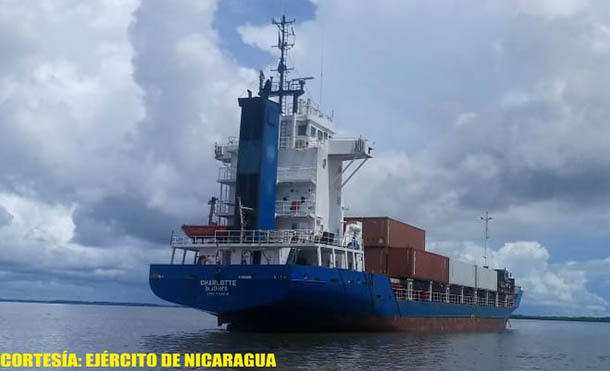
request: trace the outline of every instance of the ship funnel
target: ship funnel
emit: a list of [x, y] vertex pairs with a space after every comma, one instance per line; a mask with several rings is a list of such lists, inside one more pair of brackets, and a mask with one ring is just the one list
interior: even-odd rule
[[[278, 153], [278, 142], [280, 105], [264, 97], [249, 97], [237, 99], [242, 110], [241, 117], [236, 180], [235, 205], [241, 205], [235, 208], [235, 218], [236, 228], [274, 230], [276, 188]], [[245, 214], [242, 209], [248, 210]]]

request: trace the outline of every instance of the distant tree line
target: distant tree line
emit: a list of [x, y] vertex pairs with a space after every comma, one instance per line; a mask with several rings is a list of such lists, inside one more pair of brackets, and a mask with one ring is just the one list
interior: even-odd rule
[[41, 300], [19, 299], [12, 299], [0, 298], [0, 302], [26, 303], [47, 304], [57, 304], [80, 305], [96, 305], [119, 306], [127, 306], [150, 307], [180, 307], [182, 306], [174, 305], [157, 304], [149, 303], [123, 302], [92, 301], [64, 300]]
[[547, 316], [525, 315], [520, 315], [511, 315], [510, 319], [522, 319], [545, 320], [570, 321], [593, 322], [610, 322], [610, 317], [588, 317], [584, 316], [580, 317], [562, 316]]

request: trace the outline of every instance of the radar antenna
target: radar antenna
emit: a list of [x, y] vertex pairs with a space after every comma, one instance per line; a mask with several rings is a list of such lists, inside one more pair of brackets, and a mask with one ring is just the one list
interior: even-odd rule
[[[285, 16], [282, 16], [281, 20], [277, 21], [272, 18], [272, 23], [278, 27], [278, 38], [277, 45], [272, 46], [280, 49], [280, 57], [277, 68], [271, 71], [279, 73], [279, 82], [274, 86], [272, 77], [265, 81], [265, 76], [261, 70], [259, 74], [259, 96], [264, 97], [268, 97], [275, 96], [279, 97], [279, 102], [282, 114], [288, 113], [284, 103], [284, 96], [293, 96], [292, 109], [292, 113], [298, 112], [298, 98], [304, 94], [304, 88], [306, 80], [314, 79], [312, 77], [296, 78], [289, 81], [287, 78], [288, 73], [294, 69], [286, 66], [286, 60], [288, 51], [294, 46], [294, 38], [295, 34], [292, 25], [296, 20], [287, 20]], [[292, 37], [292, 41], [288, 40]]]

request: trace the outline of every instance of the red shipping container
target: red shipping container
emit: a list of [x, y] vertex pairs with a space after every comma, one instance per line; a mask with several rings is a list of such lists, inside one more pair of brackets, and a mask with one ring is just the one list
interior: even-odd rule
[[373, 273], [386, 274], [387, 272], [387, 253], [386, 248], [382, 247], [364, 247], [365, 265], [365, 271]]
[[346, 217], [345, 221], [358, 221], [362, 222], [363, 228], [363, 242], [365, 247], [369, 246], [374, 247], [407, 248], [412, 248], [420, 250], [425, 250], [425, 230], [410, 225], [388, 217]]
[[388, 251], [388, 259], [387, 274], [392, 277], [406, 278], [447, 283], [449, 279], [449, 259], [444, 256], [420, 250], [407, 248], [390, 248]]

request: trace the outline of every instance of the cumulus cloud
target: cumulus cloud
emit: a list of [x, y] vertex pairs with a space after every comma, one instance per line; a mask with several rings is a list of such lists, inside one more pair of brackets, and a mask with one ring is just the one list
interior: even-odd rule
[[[49, 282], [52, 287], [68, 289], [73, 286], [81, 287], [81, 291], [88, 292], [84, 299], [96, 299], [95, 292], [90, 292], [90, 285], [103, 286], [104, 283], [121, 284], [138, 287], [146, 275], [146, 266], [142, 264], [142, 260], [164, 261], [165, 254], [154, 246], [124, 235], [116, 239], [116, 245], [111, 248], [104, 248], [79, 244], [72, 242], [75, 226], [73, 220], [74, 206], [65, 206], [61, 204], [49, 204], [28, 198], [0, 192], [0, 202], [13, 217], [11, 224], [0, 229], [0, 238], [3, 242], [0, 257], [0, 270], [5, 276], [0, 285], [4, 296], [22, 283], [30, 281], [24, 293], [26, 297], [35, 298], [39, 295], [49, 299], [48, 293], [44, 289], [44, 282]], [[69, 290], [59, 297], [74, 296], [75, 292]], [[40, 284], [40, 291], [33, 290]]]
[[[19, 292], [18, 287], [29, 280], [28, 291], [35, 298], [43, 288], [33, 282], [53, 281], [54, 292], [62, 297], [80, 292], [87, 298], [98, 298], [133, 289], [143, 301], [153, 298], [146, 286], [148, 263], [167, 261], [167, 243], [172, 229], [185, 222], [196, 222], [204, 219], [206, 201], [217, 189], [210, 174], [217, 174], [212, 157], [214, 143], [234, 134], [238, 127], [237, 97], [256, 81], [256, 71], [242, 68], [219, 47], [220, 41], [213, 26], [217, 2], [132, 2], [100, 2], [76, 3], [69, 1], [26, 3], [15, 1], [4, 2], [0, 14], [0, 41], [6, 56], [0, 64], [0, 155], [5, 160], [0, 165], [1, 223], [4, 243], [0, 246], [0, 272], [6, 275], [3, 292]], [[104, 288], [97, 291], [92, 286]]]
[[566, 0], [562, 1], [546, 0], [533, 1], [519, 0], [517, 3], [521, 11], [529, 14], [551, 18], [573, 16], [585, 10], [589, 6], [590, 0]]
[[[346, 203], [352, 215], [391, 215], [427, 229], [429, 242], [475, 240], [483, 233], [479, 217], [484, 209], [493, 215], [492, 231], [497, 249], [505, 240], [556, 241], [556, 236], [574, 240], [610, 240], [610, 195], [610, 154], [606, 139], [610, 137], [608, 89], [608, 14], [604, 1], [522, 2], [515, 4], [452, 1], [443, 3], [387, 2], [373, 8], [351, 2], [320, 2], [314, 19], [297, 26], [298, 43], [292, 55], [293, 61], [306, 74], [318, 74], [324, 49], [324, 107], [334, 107], [339, 126], [366, 135], [377, 143], [374, 157], [346, 189]], [[556, 282], [574, 299], [580, 289], [594, 296], [578, 297], [593, 305], [605, 305], [586, 289], [586, 270], [553, 269], [545, 287], [532, 283], [543, 280], [528, 273], [537, 296]], [[240, 30], [244, 42], [265, 50], [273, 43], [273, 29], [266, 25], [244, 25]], [[543, 248], [550, 255], [535, 262], [543, 272], [556, 253], [582, 262], [580, 250], [556, 243]], [[515, 251], [507, 245], [500, 249], [514, 253], [527, 249], [525, 244]], [[318, 86], [313, 82], [312, 96], [316, 99]], [[557, 300], [567, 306], [568, 300]]]
[[91, 198], [98, 196], [100, 188], [112, 188], [106, 173], [113, 169], [112, 162], [123, 137], [132, 131], [136, 120], [142, 116], [138, 87], [131, 80], [132, 68], [130, 62], [131, 51], [125, 32], [135, 2], [93, 2], [76, 6], [67, 2], [51, 2], [31, 4], [15, 1], [3, 2], [1, 22], [5, 31], [0, 38], [19, 40], [20, 47], [7, 52], [12, 63], [0, 72], [0, 94], [3, 109], [0, 113], [0, 154], [4, 160], [0, 180], [3, 187], [21, 193], [30, 192], [46, 199], [59, 198], [70, 199], [76, 192]]
[[0, 227], [7, 225], [11, 222], [14, 217], [14, 216], [7, 211], [5, 207], [0, 204]]
[[[593, 278], [608, 283], [604, 260], [587, 259], [560, 246], [519, 243], [502, 245], [504, 241], [543, 241], [558, 236], [569, 239], [610, 239], [610, 177], [609, 128], [610, 22], [608, 5], [601, 1], [523, 2], [515, 3], [456, 1], [444, 2], [386, 2], [374, 7], [351, 1], [317, 2], [315, 19], [296, 24], [297, 42], [288, 59], [300, 74], [319, 76], [321, 64], [324, 69], [323, 94], [320, 98], [320, 78], [308, 83], [309, 96], [334, 112], [341, 134], [362, 134], [377, 142], [376, 156], [346, 188], [346, 200], [351, 214], [391, 215], [426, 228], [431, 245], [454, 241], [468, 252], [469, 242], [481, 235], [480, 212], [486, 208], [493, 214], [494, 258], [506, 264], [523, 266], [523, 281], [544, 306], [549, 304], [545, 291], [563, 290], [558, 302], [569, 308], [571, 301], [584, 300], [592, 311], [608, 306], [589, 288]], [[0, 234], [13, 245], [0, 245], [4, 287], [15, 291], [34, 276], [55, 280], [52, 287], [79, 285], [82, 296], [92, 295], [104, 276], [129, 284], [144, 280], [147, 263], [163, 259], [167, 235], [176, 224], [204, 220], [206, 200], [218, 190], [214, 182], [217, 165], [211, 157], [214, 142], [238, 133], [237, 97], [256, 84], [256, 72], [241, 66], [229, 55], [213, 26], [219, 5], [216, 1], [135, 2], [28, 2], [5, 0], [0, 13], [0, 45], [4, 52], [0, 67], [0, 155], [4, 160], [0, 165]], [[244, 23], [239, 29], [244, 42], [267, 51], [276, 39], [273, 26]], [[575, 261], [561, 264], [552, 260], [559, 253]], [[41, 264], [28, 264], [28, 256], [38, 251]], [[526, 251], [535, 257], [530, 266], [521, 261]], [[24, 253], [12, 251], [19, 245]]]
[[[326, 95], [336, 109], [340, 125], [362, 132], [377, 142], [376, 165], [364, 168], [358, 191], [348, 192], [351, 210], [362, 213], [374, 207], [377, 214], [384, 211], [434, 227], [445, 225], [459, 226], [461, 217], [472, 218], [486, 208], [511, 219], [524, 208], [546, 228], [557, 223], [557, 216], [541, 217], [550, 209], [570, 209], [572, 213], [603, 217], [599, 222], [608, 223], [603, 205], [610, 203], [608, 193], [610, 166], [606, 139], [610, 134], [606, 120], [608, 103], [607, 62], [598, 54], [607, 39], [602, 25], [609, 20], [594, 13], [589, 2], [539, 2], [548, 14], [566, 14], [562, 20], [545, 21], [497, 4], [482, 7], [472, 2], [452, 2], [443, 5], [402, 3], [367, 9], [338, 2], [318, 4], [316, 19], [300, 25], [297, 31], [299, 41], [292, 57], [301, 70], [319, 71], [319, 54], [323, 45], [332, 45], [324, 56]], [[274, 37], [271, 27], [246, 25], [240, 29], [245, 42], [266, 49]], [[419, 27], [422, 17], [429, 24], [442, 24], [443, 28]], [[327, 26], [342, 23], [342, 28], [328, 32]], [[578, 12], [591, 12], [587, 18], [572, 16]], [[566, 212], [562, 228], [573, 216]], [[386, 48], [385, 44], [405, 47]], [[495, 18], [494, 27], [487, 21]], [[595, 3], [598, 10], [603, 4]]]
[[[534, 309], [541, 313], [550, 313], [558, 315], [605, 315], [610, 307], [610, 303], [600, 295], [591, 292], [588, 286], [591, 279], [600, 279], [591, 275], [591, 271], [595, 265], [603, 264], [606, 260], [585, 262], [578, 264], [549, 264], [550, 252], [538, 242], [530, 241], [506, 242], [500, 249], [490, 249], [487, 253], [487, 264], [492, 268], [507, 268], [517, 280], [517, 284], [523, 287], [525, 291], [525, 310]], [[443, 241], [430, 244], [430, 249], [436, 252], [445, 254], [457, 260], [483, 265], [484, 248], [476, 243], [470, 242]]]
[[257, 76], [255, 71], [241, 67], [229, 56], [220, 49], [218, 36], [213, 26], [216, 2], [195, 2], [186, 0], [171, 3], [143, 2], [134, 14], [136, 20], [130, 27], [130, 39], [134, 49], [133, 65], [135, 82], [144, 90], [145, 118], [138, 123], [138, 134], [134, 154], [142, 164], [147, 166], [151, 171], [140, 175], [150, 180], [140, 185], [148, 200], [148, 206], [159, 208], [177, 215], [194, 215], [201, 213], [202, 205], [217, 188], [210, 177], [218, 166], [212, 156], [214, 143], [225, 141], [227, 136], [237, 135], [239, 124], [239, 111], [236, 98], [246, 95], [246, 89], [256, 84]]
[[[82, 245], [72, 242], [75, 227], [73, 215], [77, 207], [101, 200], [109, 194], [124, 191], [129, 181], [125, 175], [130, 173], [125, 160], [126, 138], [133, 134], [137, 121], [143, 117], [140, 88], [131, 79], [133, 71], [130, 59], [133, 54], [126, 33], [136, 1], [74, 3], [69, 1], [26, 3], [18, 1], [5, 1], [0, 12], [0, 44], [9, 44], [0, 72], [0, 155], [3, 159], [0, 169], [0, 203], [13, 217], [11, 223], [0, 230], [3, 242], [0, 246], [0, 271], [4, 273], [2, 296], [21, 291], [23, 296], [45, 296], [45, 286], [71, 288], [77, 281], [81, 287], [87, 282], [104, 279], [116, 279], [125, 283], [134, 282], [133, 272], [143, 273], [142, 269], [127, 266], [141, 251], [126, 240], [127, 236], [116, 236], [116, 248], [125, 250], [122, 261], [116, 251], [103, 251], [93, 246]], [[71, 289], [58, 297], [75, 294]], [[90, 299], [95, 293], [88, 289]]]

